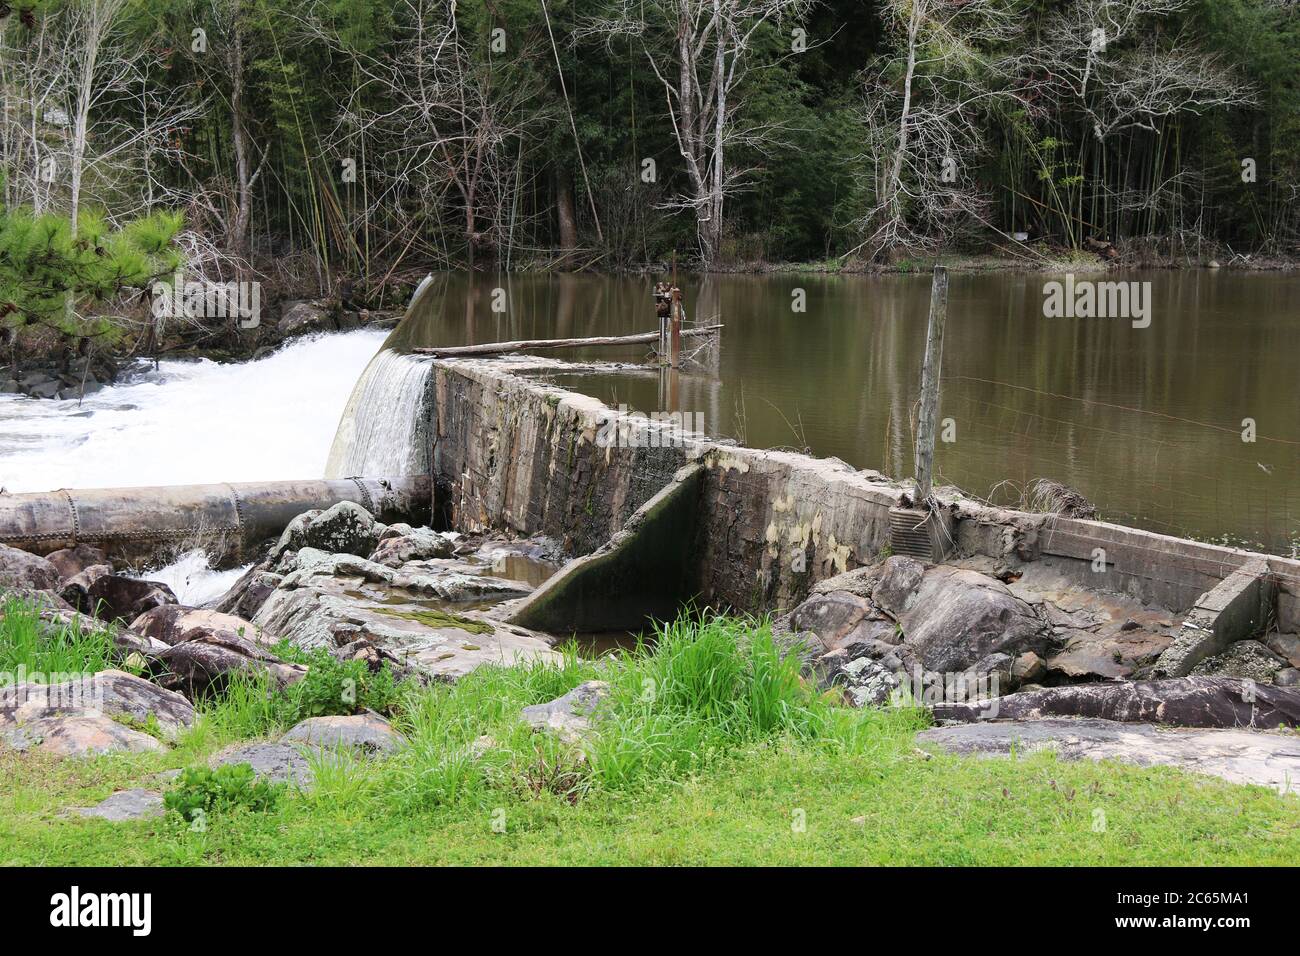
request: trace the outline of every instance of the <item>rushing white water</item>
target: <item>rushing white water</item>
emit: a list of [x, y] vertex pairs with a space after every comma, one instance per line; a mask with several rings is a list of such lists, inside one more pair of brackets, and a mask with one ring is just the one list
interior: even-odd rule
[[333, 436], [352, 388], [386, 334], [375, 329], [297, 339], [271, 355], [253, 362], [225, 364], [208, 361], [161, 361], [159, 368], [87, 396], [82, 403], [0, 396], [0, 486], [11, 492], [87, 488], [292, 479], [322, 477]]
[[[376, 329], [298, 339], [269, 356], [253, 362], [226, 365], [209, 361], [162, 361], [159, 367], [88, 396], [82, 403], [0, 396], [0, 486], [11, 492], [87, 488], [312, 478], [322, 476], [335, 430], [354, 385], [386, 334]], [[168, 584], [183, 604], [199, 606], [217, 599], [244, 570], [212, 571], [205, 554], [192, 552], [164, 567], [143, 571], [142, 576]]]
[[401, 476], [424, 473], [428, 470], [427, 428], [423, 414], [431, 366], [427, 360], [384, 349], [372, 360], [358, 381], [341, 419], [327, 463], [324, 477], [377, 476]]
[[[429, 360], [384, 348], [366, 367], [352, 392], [338, 426], [326, 465], [325, 478], [361, 476], [402, 476], [427, 473], [429, 465], [428, 418], [426, 407], [431, 367]], [[425, 277], [413, 293], [405, 315], [430, 306], [436, 297], [433, 275]]]

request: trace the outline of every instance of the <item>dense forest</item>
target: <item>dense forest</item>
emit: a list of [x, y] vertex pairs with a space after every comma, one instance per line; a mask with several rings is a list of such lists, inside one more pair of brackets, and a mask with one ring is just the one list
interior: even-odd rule
[[388, 284], [428, 268], [634, 270], [669, 260], [717, 270], [797, 261], [869, 266], [946, 248], [1036, 260], [1089, 249], [1135, 261], [1198, 262], [1213, 256], [1293, 256], [1300, 240], [1300, 8], [1283, 0], [301, 0], [0, 0], [0, 325], [42, 323], [86, 333], [80, 312], [179, 267], [213, 281], [254, 276], [287, 289], [309, 287], [378, 305]]

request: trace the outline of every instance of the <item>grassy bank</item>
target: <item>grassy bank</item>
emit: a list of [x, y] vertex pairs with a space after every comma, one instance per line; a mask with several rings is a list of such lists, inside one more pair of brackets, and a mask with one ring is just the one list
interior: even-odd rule
[[[172, 810], [161, 818], [119, 824], [66, 816], [66, 808], [92, 805], [118, 789], [159, 785], [156, 773], [195, 765], [229, 742], [275, 736], [287, 718], [245, 685], [204, 706], [196, 726], [168, 753], [71, 761], [0, 751], [0, 862], [11, 864], [233, 864], [616, 863], [1244, 864], [1293, 862], [1300, 852], [1300, 800], [1162, 769], [1058, 761], [1048, 753], [1017, 760], [978, 760], [923, 753], [914, 743], [926, 717], [915, 710], [853, 711], [809, 690], [776, 651], [766, 628], [735, 619], [684, 619], [665, 631], [657, 645], [613, 662], [568, 658], [562, 667], [483, 668], [457, 684], [401, 690], [391, 716], [412, 745], [389, 758], [368, 760], [330, 752], [315, 758], [318, 785], [309, 793], [285, 790], [264, 809], [215, 807], [197, 827]], [[577, 750], [518, 722], [519, 708], [551, 699], [590, 678], [608, 681], [612, 692], [597, 731]]]

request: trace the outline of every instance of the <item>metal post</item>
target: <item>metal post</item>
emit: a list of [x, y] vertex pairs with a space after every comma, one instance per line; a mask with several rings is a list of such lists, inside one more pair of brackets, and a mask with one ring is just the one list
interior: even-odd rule
[[917, 486], [917, 506], [922, 507], [932, 494], [933, 468], [943, 341], [947, 310], [948, 278], [946, 270], [941, 266], [936, 265], [933, 272], [932, 287], [922, 379], [915, 454], [915, 470]]

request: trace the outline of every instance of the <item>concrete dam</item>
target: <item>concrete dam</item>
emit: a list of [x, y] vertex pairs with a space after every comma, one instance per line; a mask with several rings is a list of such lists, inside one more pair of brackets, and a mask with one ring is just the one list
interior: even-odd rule
[[244, 616], [270, 633], [299, 629], [306, 642], [341, 643], [363, 634], [419, 645], [411, 662], [449, 680], [482, 663], [548, 655], [545, 648], [578, 633], [638, 632], [689, 605], [772, 617], [779, 631], [799, 637], [809, 674], [828, 687], [847, 682], [853, 703], [876, 702], [910, 673], [996, 677], [1009, 705], [1023, 697], [1034, 716], [1084, 716], [1220, 727], [1294, 725], [1300, 718], [1293, 682], [1300, 657], [1300, 561], [1163, 535], [1103, 521], [995, 507], [950, 487], [936, 487], [930, 511], [918, 506], [915, 485], [833, 459], [749, 447], [690, 431], [680, 419], [655, 419], [611, 407], [572, 384], [588, 374], [686, 374], [620, 362], [568, 361], [526, 354], [429, 356], [414, 353], [410, 326], [428, 307], [426, 285], [357, 384], [331, 453], [328, 479], [283, 483], [0, 495], [0, 542], [42, 554], [83, 544], [101, 548], [121, 565], [182, 537], [215, 539], [231, 565], [253, 561], [299, 515], [358, 505], [379, 521], [430, 525], [435, 532], [547, 542], [555, 564], [532, 585], [493, 607], [449, 615], [412, 599], [394, 609], [373, 596], [365, 614], [344, 606], [359, 594], [346, 580], [409, 591], [418, 574], [387, 571], [357, 557], [336, 560], [326, 569], [343, 583], [315, 587], [311, 600], [280, 592], [320, 567], [273, 565], [285, 541], [216, 607]]

